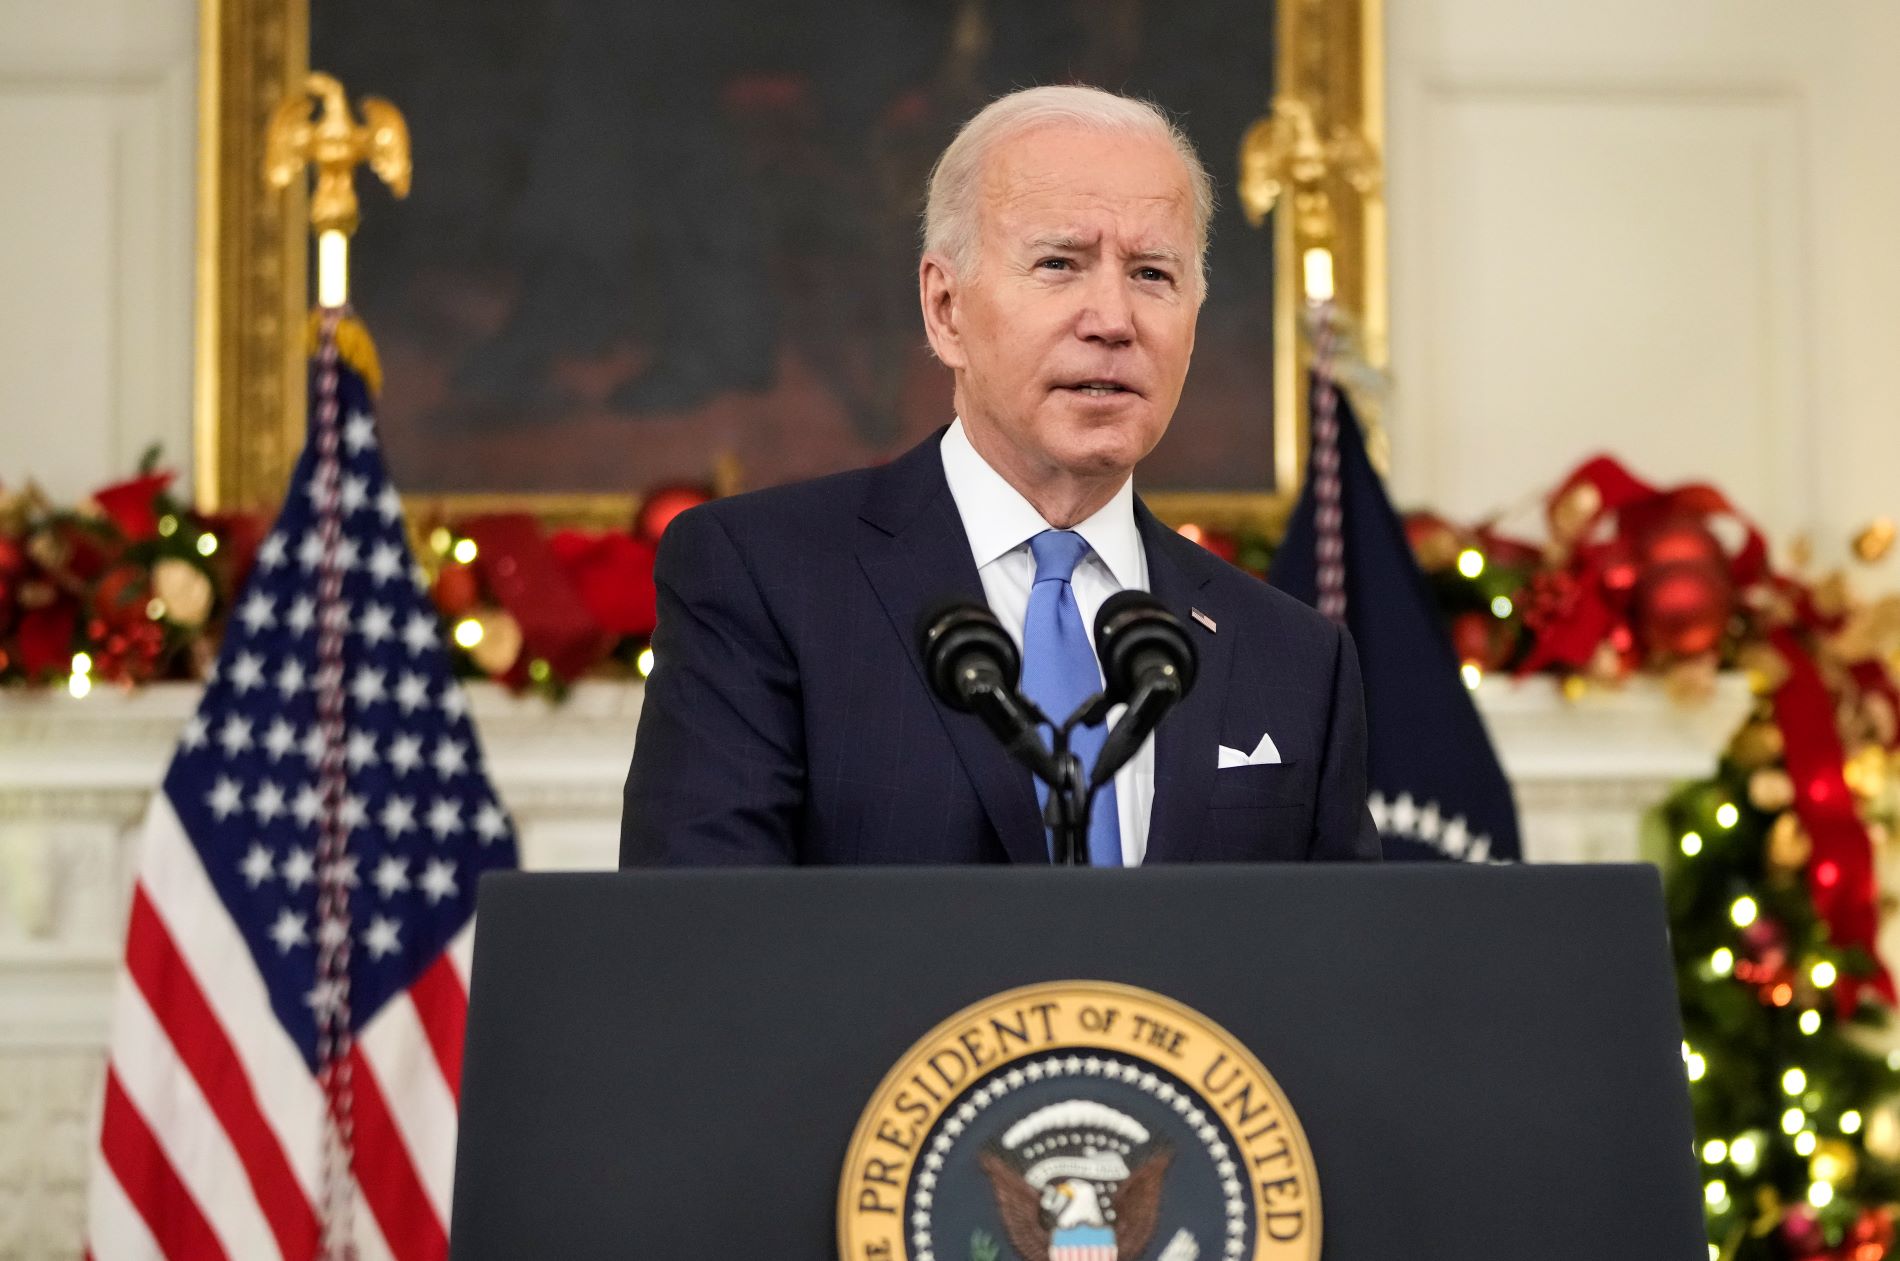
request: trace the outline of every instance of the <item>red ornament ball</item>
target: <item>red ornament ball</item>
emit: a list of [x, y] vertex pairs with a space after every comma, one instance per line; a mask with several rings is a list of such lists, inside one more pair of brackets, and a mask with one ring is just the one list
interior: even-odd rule
[[656, 544], [666, 528], [680, 513], [714, 498], [712, 491], [703, 485], [681, 484], [668, 484], [650, 490], [643, 497], [634, 521], [634, 536]]
[[1809, 1205], [1801, 1204], [1787, 1209], [1782, 1221], [1779, 1232], [1783, 1243], [1793, 1256], [1803, 1258], [1814, 1257], [1823, 1253], [1827, 1247], [1825, 1235], [1817, 1213]]
[[1461, 614], [1454, 619], [1450, 628], [1454, 649], [1460, 661], [1474, 663], [1488, 671], [1501, 665], [1510, 648], [1507, 627], [1492, 615], [1473, 611]]
[[1635, 583], [1631, 613], [1636, 636], [1647, 653], [1682, 657], [1697, 656], [1715, 648], [1734, 609], [1735, 593], [1726, 568], [1701, 561], [1670, 561], [1644, 569]]
[[451, 562], [443, 567], [436, 581], [434, 593], [436, 604], [445, 617], [453, 619], [468, 613], [476, 604], [480, 594], [478, 577], [471, 565]]

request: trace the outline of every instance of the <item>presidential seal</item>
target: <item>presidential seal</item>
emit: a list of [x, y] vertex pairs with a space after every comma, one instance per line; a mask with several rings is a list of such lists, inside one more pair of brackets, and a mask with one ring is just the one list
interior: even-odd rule
[[840, 1257], [853, 1261], [1314, 1261], [1320, 1256], [1320, 1199], [1311, 1151], [1284, 1095], [1257, 1059], [1216, 1023], [1160, 994], [1108, 982], [1071, 980], [999, 993], [933, 1028], [886, 1076], [860, 1120], [847, 1153], [838, 1202]]

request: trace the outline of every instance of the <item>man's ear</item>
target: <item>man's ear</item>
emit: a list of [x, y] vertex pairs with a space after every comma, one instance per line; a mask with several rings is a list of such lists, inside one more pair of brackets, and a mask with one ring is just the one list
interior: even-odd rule
[[963, 368], [967, 362], [962, 347], [959, 323], [960, 283], [942, 256], [927, 252], [919, 263], [920, 300], [926, 333], [932, 349], [938, 359], [953, 370]]

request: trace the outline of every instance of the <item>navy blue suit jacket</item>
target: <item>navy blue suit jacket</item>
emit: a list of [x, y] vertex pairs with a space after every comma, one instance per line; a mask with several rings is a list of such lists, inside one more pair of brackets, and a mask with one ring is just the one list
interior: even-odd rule
[[[681, 514], [666, 530], [657, 559], [658, 631], [624, 804], [621, 864], [1048, 863], [1049, 853], [1030, 775], [974, 716], [948, 710], [926, 687], [915, 632], [925, 612], [954, 597], [982, 603], [985, 596], [934, 437], [889, 465], [716, 501]], [[1380, 848], [1366, 805], [1366, 731], [1357, 654], [1343, 629], [1165, 527], [1136, 501], [1153, 592], [1196, 637], [1201, 666], [1193, 691], [1156, 731], [1155, 790], [1145, 862], [1376, 859]], [[1251, 751], [1269, 732], [1283, 762], [1217, 770], [1217, 745]], [[1192, 608], [1208, 616], [1217, 632], [1190, 618]]]

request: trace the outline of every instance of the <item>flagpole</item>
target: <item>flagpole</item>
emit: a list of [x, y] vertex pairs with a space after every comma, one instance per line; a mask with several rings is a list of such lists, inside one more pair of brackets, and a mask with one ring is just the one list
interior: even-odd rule
[[319, 1208], [321, 1261], [355, 1261], [355, 1033], [351, 992], [352, 917], [350, 889], [353, 874], [347, 801], [344, 641], [349, 613], [342, 594], [344, 570], [341, 494], [339, 330], [349, 315], [348, 241], [361, 220], [354, 184], [355, 167], [367, 163], [399, 199], [408, 193], [412, 171], [408, 131], [401, 113], [390, 103], [369, 97], [362, 102], [363, 124], [352, 117], [342, 84], [332, 76], [318, 72], [307, 76], [303, 92], [282, 102], [271, 119], [266, 142], [265, 178], [279, 190], [315, 167], [310, 215], [318, 262], [310, 442], [317, 458], [311, 493], [318, 541], [316, 619], [318, 631], [315, 688], [321, 754], [317, 769], [317, 984], [309, 997], [318, 1025], [318, 1078], [327, 1108]]

